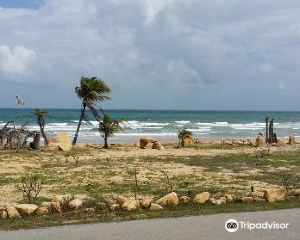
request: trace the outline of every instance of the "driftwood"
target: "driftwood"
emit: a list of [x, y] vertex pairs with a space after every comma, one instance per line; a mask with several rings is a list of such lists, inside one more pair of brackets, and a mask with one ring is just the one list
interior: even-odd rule
[[30, 143], [30, 147], [34, 149], [35, 149], [39, 146], [40, 134], [39, 132], [26, 130], [25, 127], [29, 122], [28, 122], [24, 124], [19, 128], [14, 127], [16, 126], [9, 127], [10, 124], [14, 123], [13, 121], [9, 121], [0, 131], [0, 150], [3, 149], [23, 149], [28, 147], [28, 146], [27, 142], [28, 138], [33, 138], [33, 142]]

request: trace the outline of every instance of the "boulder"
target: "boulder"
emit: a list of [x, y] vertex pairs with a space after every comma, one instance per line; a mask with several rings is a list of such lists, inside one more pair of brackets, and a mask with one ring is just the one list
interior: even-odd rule
[[81, 200], [77, 198], [76, 198], [72, 200], [68, 203], [68, 206], [69, 208], [77, 210], [78, 209], [82, 206], [83, 203], [82, 200]]
[[204, 193], [197, 194], [194, 199], [193, 202], [197, 204], [202, 204], [208, 201], [210, 197], [210, 193], [208, 192], [202, 192]]
[[251, 197], [243, 197], [242, 200], [242, 202], [246, 203], [250, 203], [254, 201], [255, 200]]
[[62, 213], [61, 204], [60, 202], [51, 202], [51, 207], [53, 211], [58, 213]]
[[116, 201], [116, 203], [120, 205], [121, 206], [126, 202], [130, 201], [129, 200], [128, 198], [122, 195], [118, 195]]
[[215, 204], [218, 205], [225, 204], [226, 202], [226, 198], [224, 197], [220, 197], [220, 198], [215, 200]]
[[190, 197], [186, 196], [180, 196], [179, 200], [186, 204], [190, 202]]
[[158, 142], [154, 142], [152, 146], [152, 149], [163, 150], [165, 150], [165, 148]]
[[300, 196], [300, 189], [296, 189], [294, 192], [295, 197], [296, 196]]
[[23, 215], [30, 215], [35, 212], [38, 208], [38, 206], [34, 204], [19, 204], [15, 205], [15, 207], [20, 214]]
[[160, 205], [155, 203], [151, 203], [150, 208], [149, 207], [150, 211], [158, 211], [163, 209], [164, 208]]
[[182, 139], [182, 141], [181, 145], [184, 146], [194, 144], [194, 140], [193, 136], [191, 136], [187, 135], [186, 137]]
[[21, 217], [19, 213], [15, 207], [13, 206], [7, 206], [6, 209], [6, 213], [7, 211], [8, 218], [17, 218]]
[[8, 218], [8, 214], [6, 210], [2, 209], [0, 212], [0, 217], [1, 219], [5, 219]]
[[95, 211], [95, 209], [91, 207], [92, 208], [86, 208], [82, 211], [89, 213], [94, 213]]
[[256, 147], [260, 147], [258, 148], [264, 147], [265, 142], [263, 137], [261, 135], [257, 135], [259, 136], [256, 138]]
[[234, 198], [233, 197], [231, 194], [225, 193], [224, 196], [227, 202], [233, 201]]
[[213, 193], [212, 198], [217, 199], [218, 199], [223, 196], [224, 196], [224, 193], [220, 192], [218, 192], [214, 194]]
[[152, 201], [152, 199], [150, 198], [146, 198], [139, 200], [140, 206], [143, 208], [149, 208]]
[[122, 210], [128, 211], [132, 211], [136, 210], [140, 208], [140, 205], [138, 201], [134, 200], [130, 200], [126, 202], [121, 206]]
[[138, 143], [136, 144], [139, 148], [144, 149], [145, 149], [145, 148], [149, 143], [154, 144], [152, 143], [158, 142], [154, 139], [150, 138], [140, 138], [139, 141], [139, 145]]
[[210, 198], [209, 197], [208, 202], [212, 204], [216, 204], [216, 199], [212, 198]]
[[263, 197], [266, 201], [271, 202], [283, 201], [286, 200], [287, 194], [286, 190], [283, 188], [278, 188], [276, 189], [269, 189], [265, 191], [264, 190], [264, 195]]
[[46, 207], [40, 207], [36, 210], [36, 214], [40, 216], [43, 215], [48, 215], [49, 213], [49, 209]]
[[255, 192], [250, 192], [246, 194], [246, 197], [252, 197], [254, 199], [260, 199], [258, 198], [262, 199], [264, 194], [265, 193], [261, 192], [253, 191]]
[[253, 200], [256, 202], [266, 202], [266, 200], [261, 198], [257, 198]]
[[64, 200], [68, 199], [72, 199], [73, 198], [72, 195], [68, 194], [64, 195], [58, 195], [52, 198], [51, 202], [60, 202], [60, 203]]
[[295, 136], [291, 136], [293, 135], [289, 136], [289, 139], [288, 144], [292, 146], [296, 144], [296, 140]]
[[172, 192], [157, 200], [156, 203], [162, 206], [177, 206], [179, 202], [179, 199], [176, 193], [174, 192]]
[[59, 132], [57, 136], [58, 136], [59, 142], [60, 142], [59, 149], [63, 151], [70, 151], [72, 147], [70, 139], [67, 133], [65, 132]]

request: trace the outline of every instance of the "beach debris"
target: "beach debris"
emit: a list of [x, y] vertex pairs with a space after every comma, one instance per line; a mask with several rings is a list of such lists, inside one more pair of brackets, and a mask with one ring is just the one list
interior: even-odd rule
[[179, 199], [176, 193], [174, 192], [172, 192], [168, 194], [161, 198], [156, 201], [156, 204], [158, 204], [162, 206], [177, 206], [179, 202]]
[[210, 193], [208, 192], [202, 192], [204, 193], [197, 194], [194, 199], [193, 202], [197, 204], [202, 204], [208, 201], [210, 197]]
[[28, 138], [33, 138], [33, 142], [29, 144], [31, 148], [36, 149], [39, 145], [40, 135], [38, 132], [34, 131], [30, 131], [26, 129], [25, 130], [25, 125], [29, 123], [28, 122], [24, 124], [19, 128], [17, 128], [14, 126], [10, 127], [9, 125], [15, 122], [9, 121], [0, 131], [0, 149], [23, 149], [28, 147], [27, 142]]
[[264, 191], [264, 193], [263, 197], [266, 201], [271, 202], [283, 201], [286, 200], [287, 194], [286, 189], [284, 188], [272, 188], [274, 189], [269, 189]]
[[59, 148], [60, 150], [65, 151], [69, 151], [73, 148], [72, 147], [69, 136], [68, 135], [66, 132], [59, 132], [57, 135], [60, 143]]

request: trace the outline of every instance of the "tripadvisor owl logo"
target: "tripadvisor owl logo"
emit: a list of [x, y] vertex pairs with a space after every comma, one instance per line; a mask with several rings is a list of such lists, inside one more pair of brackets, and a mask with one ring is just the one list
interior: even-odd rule
[[238, 230], [239, 226], [238, 222], [234, 219], [230, 219], [226, 221], [225, 225], [225, 229], [229, 232], [236, 232]]

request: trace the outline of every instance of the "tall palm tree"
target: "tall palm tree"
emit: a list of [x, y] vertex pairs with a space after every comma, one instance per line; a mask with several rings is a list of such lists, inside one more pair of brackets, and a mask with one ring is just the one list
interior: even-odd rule
[[82, 106], [81, 113], [77, 128], [72, 144], [74, 145], [76, 144], [80, 128], [82, 121], [85, 117], [85, 113], [86, 107], [88, 107], [97, 121], [100, 123], [101, 119], [95, 108], [95, 102], [97, 101], [101, 101], [108, 100], [111, 98], [105, 95], [111, 92], [110, 88], [104, 83], [104, 81], [96, 77], [89, 78], [83, 77], [82, 77], [80, 81], [80, 87], [75, 87], [75, 91], [77, 95], [82, 101]]
[[33, 112], [33, 113], [36, 117], [36, 121], [40, 128], [40, 131], [45, 141], [45, 144], [48, 145], [49, 143], [49, 141], [44, 130], [45, 124], [45, 122], [44, 117], [48, 116], [48, 112], [40, 109], [35, 109]]
[[113, 120], [109, 115], [105, 114], [104, 113], [103, 119], [104, 120], [100, 122], [99, 126], [99, 130], [104, 140], [104, 148], [107, 149], [108, 147], [108, 138], [113, 136], [114, 133], [123, 131], [123, 128], [119, 125], [124, 121], [122, 120]]

